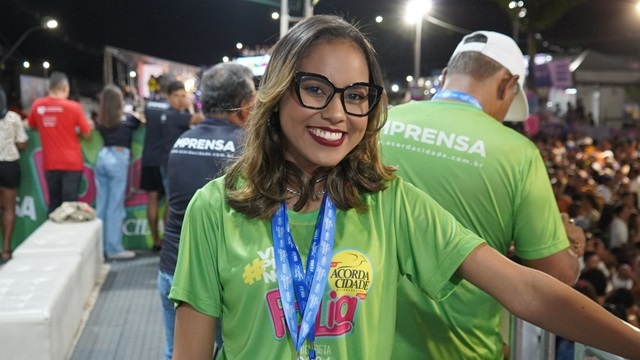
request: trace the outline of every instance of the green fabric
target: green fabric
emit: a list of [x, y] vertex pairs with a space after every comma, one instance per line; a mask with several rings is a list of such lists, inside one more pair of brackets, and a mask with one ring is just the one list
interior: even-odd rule
[[[513, 240], [518, 256], [524, 259], [539, 259], [556, 253], [568, 247], [568, 242], [543, 161], [536, 146], [525, 137], [497, 121], [478, 109], [466, 103], [446, 101], [424, 101], [410, 103], [392, 108], [381, 138], [383, 158], [386, 163], [398, 166], [398, 174], [430, 195], [464, 225], [485, 239], [490, 246], [505, 255]], [[436, 303], [423, 296], [409, 281], [401, 281], [399, 289], [398, 324], [394, 359], [501, 359], [503, 349], [500, 328], [502, 308], [499, 303], [465, 280], [446, 301]]]
[[[385, 191], [363, 196], [371, 210], [359, 213], [354, 210], [337, 212], [335, 245], [329, 277], [316, 327], [316, 344], [318, 359], [390, 359], [395, 330], [396, 289], [401, 276], [405, 275], [433, 298], [445, 298], [461, 280], [453, 274], [464, 259], [482, 240], [456, 222], [454, 218], [425, 194], [400, 179], [391, 181]], [[224, 179], [220, 178], [210, 183], [196, 193], [187, 210], [181, 236], [179, 256], [172, 289], [169, 298], [177, 302], [187, 302], [200, 312], [215, 317], [223, 316], [222, 333], [224, 342], [221, 359], [293, 359], [295, 354], [280, 306], [275, 271], [270, 221], [249, 220], [229, 207], [224, 200]], [[290, 228], [305, 265], [318, 212], [301, 214], [289, 211]], [[301, 353], [307, 358], [307, 343]]]

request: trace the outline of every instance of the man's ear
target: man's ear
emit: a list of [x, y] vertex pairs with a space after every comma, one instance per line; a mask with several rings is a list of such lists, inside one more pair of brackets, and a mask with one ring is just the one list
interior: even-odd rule
[[510, 86], [514, 95], [518, 93], [521, 90], [518, 82], [519, 78], [519, 75], [514, 75], [511, 79], [510, 84], [507, 85]]
[[445, 83], [448, 71], [448, 68], [446, 67], [443, 69], [441, 83], [441, 87], [443, 87]]
[[519, 76], [517, 75], [514, 76], [508, 75], [503, 78], [500, 82], [497, 92], [497, 98], [500, 100], [504, 100], [510, 97], [514, 97], [520, 90], [518, 82]]
[[241, 108], [239, 112], [238, 113], [239, 118], [244, 122], [247, 121], [247, 120], [252, 108], [252, 101], [247, 100], [243, 100], [241, 103]]

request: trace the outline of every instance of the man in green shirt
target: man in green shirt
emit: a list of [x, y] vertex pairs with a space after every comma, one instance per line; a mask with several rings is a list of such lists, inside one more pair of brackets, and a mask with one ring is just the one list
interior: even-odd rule
[[[545, 272], [572, 286], [578, 272], [578, 254], [584, 250], [584, 235], [567, 221], [564, 225], [552, 192], [545, 166], [536, 146], [524, 136], [502, 124], [504, 120], [525, 120], [528, 110], [524, 87], [525, 70], [522, 53], [515, 42], [503, 34], [485, 31], [479, 31], [464, 37], [454, 52], [443, 75], [443, 89], [430, 101], [413, 102], [392, 108], [381, 141], [384, 162], [399, 166], [398, 174], [430, 195], [463, 224], [486, 240], [490, 246], [505, 254], [512, 245], [525, 265]], [[501, 306], [487, 294], [465, 281], [445, 301], [437, 302], [429, 299], [405, 278], [399, 285], [397, 331], [393, 359], [503, 359], [503, 342], [501, 334]], [[566, 234], [575, 239], [575, 247], [570, 245]]]

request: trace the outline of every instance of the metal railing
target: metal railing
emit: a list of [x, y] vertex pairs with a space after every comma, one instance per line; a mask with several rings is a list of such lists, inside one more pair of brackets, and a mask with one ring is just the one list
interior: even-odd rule
[[590, 359], [605, 360], [624, 360], [624, 358], [605, 352], [601, 350], [595, 349], [579, 343], [575, 343], [574, 360]]
[[[543, 330], [512, 315], [510, 317], [511, 322], [510, 343], [510, 360], [555, 360], [555, 352], [556, 346], [555, 335]], [[530, 339], [536, 339], [533, 343]]]
[[[512, 315], [510, 317], [511, 324], [509, 337], [510, 345], [510, 349], [509, 360], [555, 360], [556, 339], [554, 334], [538, 328]], [[574, 360], [624, 360], [624, 358], [617, 356], [601, 350], [595, 349], [579, 343], [575, 343], [574, 350]], [[532, 350], [531, 337], [537, 338], [537, 344], [532, 344], [536, 349]], [[537, 336], [533, 335], [534, 329], [537, 329]]]

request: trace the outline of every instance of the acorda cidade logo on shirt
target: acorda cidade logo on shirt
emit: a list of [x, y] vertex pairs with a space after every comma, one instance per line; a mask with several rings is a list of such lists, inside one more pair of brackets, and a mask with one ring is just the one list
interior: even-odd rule
[[[362, 252], [352, 249], [337, 252], [333, 254], [325, 291], [325, 295], [318, 310], [317, 320], [315, 324], [315, 333], [317, 337], [328, 336], [339, 336], [352, 332], [357, 314], [357, 309], [366, 298], [368, 292], [373, 282], [373, 271], [371, 261]], [[273, 246], [266, 249], [258, 251], [258, 256], [244, 266], [242, 273], [243, 282], [247, 286], [253, 286], [261, 283], [266, 284], [271, 284], [272, 288], [264, 294], [268, 311], [274, 328], [274, 335], [279, 339], [286, 337], [287, 328], [277, 283]]]
[[346, 250], [334, 254], [328, 279], [329, 285], [336, 293], [338, 296], [347, 295], [354, 296], [364, 300], [370, 288], [373, 278], [373, 273], [371, 264], [367, 257], [355, 250]]

